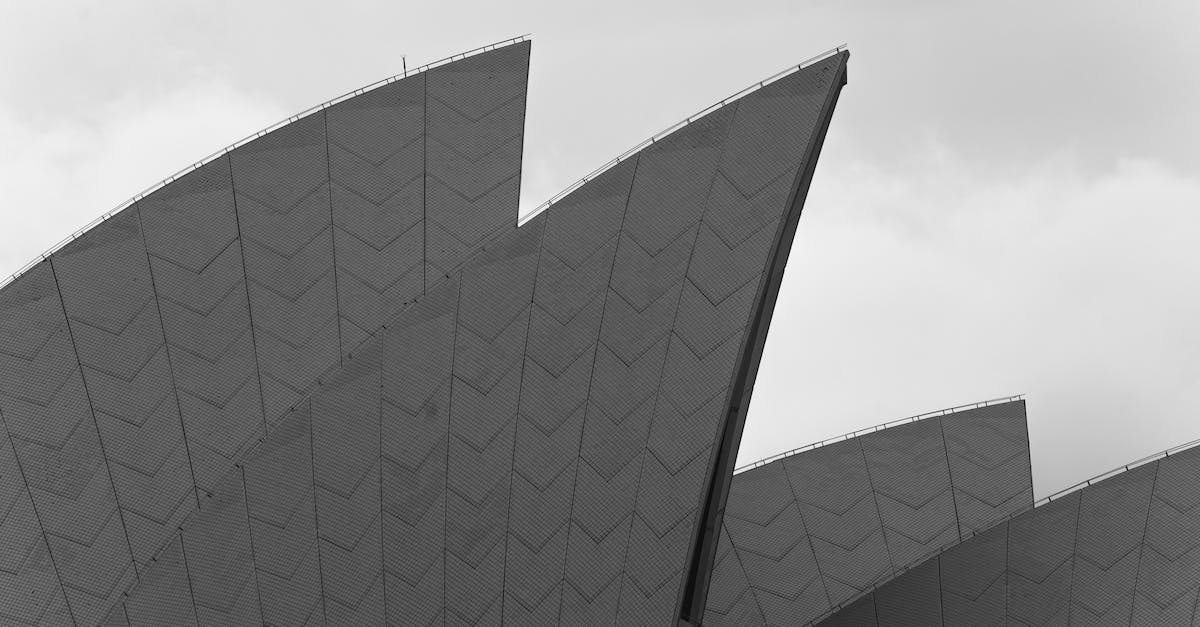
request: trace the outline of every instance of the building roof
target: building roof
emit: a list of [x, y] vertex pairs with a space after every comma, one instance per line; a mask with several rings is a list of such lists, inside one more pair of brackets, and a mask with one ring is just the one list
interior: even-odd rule
[[792, 235], [845, 72], [846, 52], [823, 58], [697, 117], [586, 183], [519, 228], [515, 224], [529, 44], [524, 41], [412, 75], [296, 120], [195, 169], [103, 222], [0, 290], [0, 408], [7, 436], [0, 447], [0, 493], [8, 507], [0, 529], [14, 548], [0, 574], [4, 616], [26, 623], [122, 624], [491, 621], [666, 623], [701, 610], [748, 397]]

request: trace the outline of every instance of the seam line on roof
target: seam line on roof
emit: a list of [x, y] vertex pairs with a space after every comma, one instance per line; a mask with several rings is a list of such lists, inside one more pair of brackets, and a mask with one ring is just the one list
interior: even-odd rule
[[755, 604], [763, 623], [766, 624], [766, 614], [762, 608], [762, 605], [758, 598], [756, 588], [752, 585], [739, 552], [732, 542], [731, 536], [726, 525], [723, 520], [721, 528], [725, 531], [725, 535], [730, 541], [730, 551], [737, 562], [742, 574], [743, 578], [746, 582], [746, 586]]
[[170, 346], [165, 333], [165, 324], [162, 317], [161, 306], [156, 285], [153, 268], [146, 239], [144, 226], [140, 212], [140, 203], [132, 207], [138, 219], [139, 229], [146, 254], [147, 271], [150, 277], [150, 286], [160, 325], [160, 335], [167, 360], [172, 393], [175, 399], [175, 406], [181, 430], [180, 436], [183, 441], [193, 487], [193, 495], [196, 505], [196, 509], [200, 510], [200, 501], [195, 476], [194, 464], [191, 456], [186, 427], [183, 417], [183, 412], [179, 398], [177, 382], [172, 360]]
[[[262, 424], [262, 430], [259, 440], [259, 445], [264, 441], [268, 430], [268, 425], [259, 356], [259, 349], [257, 341], [249, 285], [249, 279], [245, 261], [244, 242], [240, 225], [240, 211], [238, 207], [235, 177], [232, 165], [232, 160], [227, 154], [225, 158], [228, 167], [230, 179], [230, 193], [233, 205], [237, 237], [243, 274], [241, 278], [245, 294], [250, 331], [255, 363], [255, 373], [258, 386], [258, 394]], [[246, 494], [245, 487], [242, 492]]]
[[385, 329], [379, 329], [379, 336], [380, 355], [379, 364], [377, 417], [378, 421], [378, 450], [376, 462], [378, 466], [379, 512], [380, 528], [379, 532], [381, 561], [380, 562], [384, 624], [388, 626], [388, 609], [387, 570], [385, 528], [387, 524], [384, 510], [383, 465], [383, 444], [384, 362], [386, 357], [383, 349]]
[[428, 286], [428, 218], [427, 203], [428, 181], [429, 176], [428, 165], [428, 74], [423, 74], [422, 96], [423, 100], [422, 119], [422, 223], [422, 294], [426, 294]]
[[254, 540], [253, 525], [249, 505], [250, 499], [245, 478], [245, 470], [239, 461], [236, 465], [241, 480], [242, 492], [242, 498], [246, 516], [247, 528], [251, 551], [251, 563], [252, 573], [255, 583], [255, 592], [260, 615], [260, 621], [265, 625], [266, 619], [262, 604], [261, 586], [260, 586], [258, 573], [259, 569], [257, 564], [256, 551]]
[[193, 617], [197, 625], [199, 625], [199, 614], [195, 599], [190, 570], [187, 557], [186, 548], [183, 539], [182, 528], [175, 536], [179, 541], [188, 590], [192, 606]]
[[449, 385], [447, 393], [445, 456], [443, 470], [443, 489], [442, 493], [443, 505], [442, 571], [442, 616], [444, 621], [449, 610], [447, 601], [446, 582], [448, 578], [448, 517], [449, 503], [448, 498], [449, 488], [450, 448], [452, 436], [453, 392], [455, 378], [454, 369], [457, 353], [458, 316], [460, 312], [462, 292], [461, 277], [461, 271], [458, 272], [459, 283], [456, 287], [456, 304], [452, 320], [453, 328], [450, 349]]
[[942, 556], [940, 554], [933, 560], [938, 570], [937, 587], [938, 585], [938, 603], [937, 608], [939, 611], [939, 625], [945, 626], [945, 599], [944, 592], [945, 588], [944, 575], [944, 570], [941, 563]]
[[336, 234], [338, 229], [334, 218], [333, 185], [331, 175], [331, 168], [328, 129], [328, 109], [322, 109], [323, 134], [325, 147], [326, 175], [326, 185], [328, 197], [331, 251], [331, 260], [336, 319], [335, 327], [338, 341], [338, 365], [344, 364], [344, 357], [346, 350], [342, 338], [342, 316], [340, 312], [340, 296], [338, 288], [338, 266], [336, 248]]
[[0, 407], [0, 421], [3, 425], [8, 446], [11, 451], [24, 485], [24, 490], [37, 521], [42, 540], [46, 548], [60, 588], [60, 593], [63, 597], [73, 624], [77, 626], [78, 622], [75, 618], [72, 606], [68, 598], [57, 563], [54, 559], [53, 552], [35, 502], [24, 470], [7, 426], [7, 421]]
[[601, 304], [600, 319], [597, 323], [596, 339], [591, 343], [593, 357], [584, 402], [584, 411], [580, 427], [577, 451], [574, 459], [575, 471], [567, 518], [567, 535], [563, 556], [558, 611], [556, 623], [561, 624], [563, 599], [567, 582], [567, 563], [569, 558], [571, 545], [570, 541], [573, 524], [580, 463], [584, 461], [582, 457], [583, 440], [586, 434], [587, 417], [590, 412], [590, 402], [596, 364], [602, 334], [604, 317], [608, 296], [612, 290], [611, 285], [615, 267], [619, 253], [620, 236], [623, 231], [634, 184], [640, 164], [640, 154], [634, 157], [633, 169], [625, 196], [625, 200], [620, 224], [616, 230], [614, 250]]
[[1009, 611], [1010, 577], [1010, 557], [1012, 550], [1011, 536], [1012, 524], [1007, 524], [1005, 531], [1005, 553], [1004, 576], [1004, 610], [1005, 624], [1007, 625], [1008, 621]]
[[59, 282], [53, 259], [50, 259], [51, 272], [59, 298], [60, 305], [78, 367], [94, 429], [107, 475], [109, 479], [109, 484], [122, 528], [136, 579], [140, 580], [140, 573], [136, 559], [133, 554], [127, 527], [125, 523], [123, 510], [117, 492], [108, 460], [102, 436], [99, 429], [84, 367], [80, 358]]
[[[681, 305], [699, 236], [704, 226], [704, 219], [708, 215], [711, 204], [712, 189], [719, 174], [729, 144], [729, 134], [737, 117], [741, 101], [732, 102], [733, 109], [729, 114], [729, 121], [722, 134], [720, 150], [713, 165], [713, 171], [707, 184], [703, 207], [694, 224], [695, 231], [679, 284], [679, 290], [673, 312], [671, 323], [666, 334], [667, 342], [657, 378], [653, 402], [646, 432], [640, 451], [639, 469], [634, 491], [635, 497], [631, 513], [636, 515], [641, 498], [642, 487], [641, 483], [644, 478], [645, 463], [654, 429], [659, 401], [663, 396], [663, 381], [670, 356]], [[618, 592], [614, 620], [619, 620], [626, 577], [624, 576], [628, 563], [629, 546], [632, 539], [632, 530], [634, 519], [631, 518], [624, 545], [624, 552], [621, 569], [622, 577]], [[679, 588], [686, 586], [686, 575], [680, 578]], [[747, 331], [744, 327], [740, 333], [744, 336]], [[631, 234], [630, 239], [641, 246]], [[695, 521], [695, 512], [692, 511], [693, 525]], [[686, 233], [686, 227], [680, 234]]]
[[526, 314], [527, 320], [524, 343], [520, 353], [521, 361], [519, 368], [517, 385], [516, 414], [514, 421], [514, 433], [509, 472], [508, 501], [504, 528], [505, 532], [504, 553], [502, 557], [501, 580], [501, 604], [500, 621], [504, 622], [506, 598], [508, 540], [511, 534], [510, 527], [511, 523], [513, 474], [516, 474], [515, 464], [516, 452], [519, 442], [518, 436], [522, 416], [521, 407], [521, 400], [524, 387], [524, 371], [527, 360], [529, 332], [531, 327], [532, 313], [537, 292], [537, 280], [539, 276], [544, 239], [550, 216], [548, 214], [542, 224], [538, 240], [538, 256], [535, 267], [535, 272], [530, 291], [530, 299]]
[[878, 493], [874, 486], [870, 463], [868, 462], [863, 444], [861, 438], [856, 438], [867, 477], [868, 484], [875, 507], [879, 524], [879, 532], [884, 543], [889, 562], [889, 569], [893, 578], [895, 577], [897, 573], [894, 558], [890, 546], [886, 529], [882, 520], [882, 515], [878, 500]]
[[318, 499], [316, 480], [314, 444], [313, 413], [313, 404], [310, 396], [305, 402], [307, 406], [307, 426], [310, 454], [310, 476], [314, 524], [314, 532], [318, 561], [318, 582], [321, 596], [320, 603], [325, 624], [328, 624], [326, 605], [326, 594], [324, 580], [320, 530], [317, 497]]
[[829, 593], [827, 583], [821, 567], [820, 560], [815, 550], [812, 540], [812, 536], [807, 527], [807, 522], [802, 511], [799, 507], [799, 499], [790, 476], [785, 465], [780, 469], [789, 488], [789, 492], [792, 497], [792, 501], [791, 506], [795, 508], [801, 520], [801, 525], [804, 535], [815, 565], [817, 569], [817, 574], [821, 581], [822, 587], [825, 591], [827, 604], [827, 608], [832, 606], [832, 598]]
[[1156, 464], [1154, 476], [1146, 508], [1146, 514], [1143, 529], [1143, 533], [1139, 546], [1137, 566], [1135, 572], [1135, 577], [1131, 592], [1130, 604], [1129, 625], [1132, 627], [1136, 608], [1137, 592], [1141, 569], [1142, 561], [1144, 556], [1146, 537], [1150, 522], [1150, 516], [1155, 497], [1157, 478], [1161, 469], [1161, 461]]
[[939, 416], [938, 421], [939, 434], [942, 441], [943, 449], [943, 457], [945, 464], [950, 493], [954, 512], [956, 534], [960, 543], [962, 540], [962, 523], [958, 508], [954, 485], [953, 473], [949, 461], [949, 453], [944, 431], [944, 423]]

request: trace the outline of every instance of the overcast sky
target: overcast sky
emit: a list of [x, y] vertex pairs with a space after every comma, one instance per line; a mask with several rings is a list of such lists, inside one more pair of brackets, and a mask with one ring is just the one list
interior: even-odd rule
[[639, 2], [232, 2], [107, 2], [4, 3], [0, 24], [0, 274], [13, 271], [64, 235], [160, 178], [266, 125], [331, 97], [401, 71], [401, 54], [413, 66], [528, 31], [533, 39], [521, 206], [529, 208], [652, 133], [784, 67], [844, 42], [850, 45], [849, 75], [808, 198], [770, 333], [740, 454], [741, 463], [886, 420], [997, 396], [1027, 393], [1035, 485], [1038, 497], [1136, 458], [1200, 437], [1200, 7], [1196, 2]]

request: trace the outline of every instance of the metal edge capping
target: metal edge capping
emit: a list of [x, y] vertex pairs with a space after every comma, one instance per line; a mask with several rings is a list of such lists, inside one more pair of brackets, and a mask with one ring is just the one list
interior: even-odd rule
[[694, 525], [684, 576], [677, 599], [675, 618], [680, 626], [697, 626], [702, 623], [724, 512], [748, 407], [786, 264], [805, 200], [841, 89], [847, 83], [846, 64], [850, 51], [844, 50], [837, 55], [838, 65], [833, 78], [834, 84], [820, 113], [820, 124], [804, 154], [804, 164], [791, 190], [788, 213], [780, 225], [773, 243], [768, 267], [755, 299], [755, 308], [740, 354], [726, 406], [726, 418], [719, 432], [714, 455], [715, 462], [709, 465], [701, 512]]

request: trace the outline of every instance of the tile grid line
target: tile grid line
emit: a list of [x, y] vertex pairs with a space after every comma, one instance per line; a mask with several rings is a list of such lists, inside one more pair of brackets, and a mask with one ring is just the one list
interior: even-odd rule
[[1146, 537], [1150, 524], [1150, 518], [1156, 492], [1157, 480], [1161, 470], [1161, 460], [1156, 465], [1146, 509], [1146, 513], [1141, 540], [1139, 544], [1138, 558], [1133, 585], [1131, 591], [1130, 604], [1129, 625], [1132, 627], [1136, 609], [1138, 582], [1140, 578], [1141, 569], [1145, 546]]
[[1083, 508], [1083, 500], [1084, 494], [1081, 489], [1076, 505], [1076, 513], [1071, 556], [1071, 576], [1070, 583], [1068, 587], [1067, 607], [1067, 623], [1070, 625], [1074, 607], [1074, 587], [1077, 561], [1079, 529]]
[[448, 531], [450, 446], [453, 435], [452, 431], [453, 413], [453, 390], [456, 377], [454, 371], [457, 354], [457, 340], [462, 294], [462, 270], [457, 272], [458, 284], [456, 288], [456, 302], [453, 319], [453, 326], [450, 350], [449, 384], [447, 394], [447, 412], [445, 454], [445, 459], [443, 469], [443, 488], [442, 492], [443, 506], [442, 575], [442, 619], [445, 624], [449, 611], [446, 588], [446, 581], [448, 577]]
[[173, 361], [171, 356], [170, 345], [167, 339], [158, 292], [144, 226], [141, 214], [141, 207], [139, 202], [132, 207], [137, 217], [141, 239], [146, 258], [147, 270], [150, 277], [150, 285], [159, 321], [160, 332], [167, 361], [172, 393], [175, 399], [175, 404], [192, 483], [192, 490], [197, 510], [201, 507], [195, 476], [195, 471], [179, 396]]
[[249, 279], [244, 248], [244, 240], [240, 224], [240, 212], [237, 200], [236, 185], [231, 156], [227, 155], [226, 160], [228, 166], [230, 178], [230, 194], [233, 206], [242, 270], [242, 279], [246, 300], [251, 339], [255, 362], [255, 373], [258, 386], [258, 393], [262, 425], [262, 434], [259, 438], [259, 443], [264, 442], [268, 431], [268, 420], [265, 402], [265, 394], [262, 384], [261, 366], [259, 356], [259, 348], [257, 340], [249, 284]]
[[[328, 625], [327, 604], [327, 596], [325, 590], [325, 581], [323, 571], [323, 560], [322, 556], [317, 487], [315, 465], [313, 416], [314, 412], [311, 395], [305, 402], [308, 408], [307, 413], [307, 427], [310, 457], [310, 476], [314, 525], [314, 532], [318, 561], [318, 582], [320, 589], [320, 603], [325, 624]], [[317, 386], [321, 386], [320, 379]]]
[[[667, 344], [658, 374], [654, 400], [645, 437], [640, 449], [641, 453], [638, 476], [634, 490], [635, 496], [625, 543], [621, 569], [621, 581], [618, 592], [614, 618], [619, 619], [622, 600], [626, 577], [625, 572], [628, 562], [628, 555], [634, 523], [638, 517], [638, 506], [641, 496], [646, 456], [650, 454], [649, 450], [659, 403], [663, 395], [663, 384], [671, 347], [679, 317], [679, 311], [687, 285], [696, 247], [711, 205], [712, 189], [719, 176], [729, 143], [729, 135], [736, 120], [742, 100], [732, 102], [733, 108], [729, 116], [728, 126], [724, 129], [720, 150], [715, 161], [705, 194], [704, 205], [695, 224], [696, 229], [679, 284], [679, 291], [667, 335]], [[747, 327], [743, 327], [741, 331], [743, 338], [747, 331]]]
[[[807, 527], [807, 522], [803, 513], [799, 505], [800, 500], [794, 486], [786, 466], [782, 466], [781, 471], [789, 488], [789, 492], [792, 497], [792, 505], [800, 517], [801, 523], [801, 528], [817, 569], [817, 574], [821, 581], [823, 590], [825, 591], [827, 606], [832, 607], [832, 598], [829, 593], [828, 584], [821, 568], [821, 563], [816, 551], [812, 540], [812, 536]], [[722, 526], [724, 526], [724, 521], [722, 518]]]
[[945, 462], [949, 487], [949, 491], [952, 499], [955, 521], [955, 526], [959, 542], [961, 542], [963, 537], [962, 528], [962, 522], [957, 505], [957, 500], [954, 487], [953, 473], [949, 461], [949, 452], [944, 430], [944, 421], [937, 417], [939, 433], [942, 443], [943, 458]]
[[200, 619], [198, 608], [196, 604], [195, 596], [186, 549], [183, 539], [182, 528], [179, 533], [175, 536], [179, 541], [184, 570], [194, 618], [197, 625], [199, 625]]
[[1005, 551], [1004, 574], [1004, 613], [1006, 626], [1008, 622], [1009, 610], [1010, 585], [1011, 581], [1010, 567], [1012, 548], [1012, 542], [1011, 538], [1012, 524], [1010, 523], [1006, 525], [1005, 534]]
[[[506, 599], [508, 542], [510, 535], [512, 504], [512, 489], [517, 447], [519, 443], [518, 437], [521, 420], [521, 400], [524, 387], [524, 374], [528, 351], [529, 335], [538, 286], [537, 281], [540, 275], [542, 256], [545, 246], [545, 238], [550, 219], [547, 215], [538, 238], [538, 253], [533, 281], [531, 286], [529, 308], [523, 346], [520, 354], [521, 362], [517, 385], [516, 415], [514, 421], [514, 431], [509, 473], [508, 503], [505, 522], [505, 546], [501, 570], [501, 604], [500, 621], [504, 622]], [[518, 200], [523, 167], [523, 160], [526, 116], [522, 114], [521, 147], [518, 155], [517, 176]], [[526, 70], [524, 95], [528, 92], [529, 63], [527, 58], [525, 65]]]
[[102, 437], [95, 414], [95, 409], [87, 382], [87, 377], [80, 357], [58, 278], [54, 260], [49, 259], [51, 271], [59, 297], [59, 301], [80, 374], [88, 406], [100, 451], [109, 480], [109, 484], [122, 528], [133, 567], [136, 580], [140, 580], [140, 571], [133, 553], [128, 531], [124, 518], [124, 511], [118, 495]]
[[74, 615], [74, 611], [68, 598], [58, 565], [54, 558], [52, 549], [39, 512], [32, 496], [32, 492], [19, 457], [16, 452], [16, 448], [7, 424], [7, 419], [0, 407], [0, 421], [3, 425], [5, 432], [5, 436], [22, 479], [26, 494], [38, 525], [42, 540], [45, 545], [60, 588], [60, 594], [62, 595], [73, 624], [77, 626], [78, 622]]
[[[378, 420], [378, 447], [376, 464], [380, 467], [378, 472], [379, 490], [379, 521], [380, 555], [381, 559], [380, 566], [381, 571], [384, 625], [388, 625], [388, 601], [385, 526], [387, 522], [384, 510], [384, 482], [383, 429], [384, 411], [383, 407], [384, 385], [384, 364], [386, 357], [385, 352], [381, 349], [379, 363], [377, 416]], [[378, 330], [380, 347], [386, 346], [384, 335], [388, 332], [385, 326]]]
[[501, 570], [501, 607], [500, 620], [504, 622], [506, 598], [508, 541], [511, 532], [512, 494], [513, 476], [515, 472], [516, 451], [519, 444], [518, 436], [521, 419], [521, 400], [524, 387], [524, 375], [525, 367], [527, 360], [529, 333], [531, 326], [532, 316], [537, 290], [537, 280], [540, 273], [542, 254], [544, 247], [545, 234], [548, 227], [550, 217], [548, 214], [542, 224], [542, 228], [538, 240], [538, 255], [535, 267], [534, 277], [531, 285], [524, 342], [520, 353], [521, 363], [517, 386], [516, 414], [514, 418], [514, 430], [512, 450], [510, 458], [508, 498], [507, 510], [504, 527], [505, 533], [505, 546]]
[[246, 516], [247, 528], [251, 551], [251, 565], [252, 573], [255, 583], [255, 588], [260, 620], [264, 624], [266, 624], [265, 614], [262, 603], [261, 585], [259, 581], [259, 569], [257, 563], [256, 549], [254, 540], [253, 525], [249, 504], [250, 499], [245, 477], [245, 468], [239, 461], [236, 465], [241, 480], [242, 490], [242, 498]]
[[422, 220], [421, 224], [422, 230], [422, 294], [426, 294], [428, 290], [428, 212], [427, 208], [428, 186], [428, 106], [429, 102], [428, 87], [428, 74], [423, 72], [422, 77], [423, 82], [422, 89]]
[[[766, 623], [766, 614], [762, 607], [762, 605], [758, 598], [757, 590], [753, 584], [751, 583], [740, 554], [732, 544], [732, 540], [730, 538], [730, 550], [738, 564], [743, 576], [746, 580], [747, 588], [764, 623]], [[722, 520], [722, 527], [726, 532], [726, 537], [730, 537], [724, 522]]]
[[640, 163], [640, 153], [634, 158], [633, 171], [630, 175], [629, 185], [626, 191], [621, 220], [615, 234], [614, 250], [607, 279], [604, 285], [604, 294], [601, 302], [600, 319], [597, 323], [596, 340], [592, 343], [593, 357], [584, 402], [584, 414], [581, 421], [578, 447], [574, 462], [575, 470], [567, 518], [567, 535], [564, 550], [558, 610], [556, 622], [561, 624], [563, 600], [567, 583], [567, 564], [570, 553], [570, 542], [578, 482], [580, 463], [582, 459], [583, 441], [586, 435], [587, 416], [590, 412], [590, 403], [596, 365], [599, 352], [605, 311], [619, 251], [619, 247], [630, 202]]
[[[898, 575], [896, 568], [894, 556], [888, 538], [887, 529], [884, 524], [882, 518], [882, 511], [879, 505], [878, 498], [878, 492], [875, 487], [871, 471], [871, 466], [867, 458], [863, 442], [863, 438], [855, 438], [859, 449], [868, 481], [879, 523], [879, 532], [883, 541], [889, 562], [889, 568], [893, 578]], [[838, 609], [836, 605], [834, 609]]]
[[946, 609], [945, 600], [944, 570], [942, 566], [942, 555], [938, 554], [932, 561], [937, 565], [938, 571], [938, 578], [937, 582], [938, 588], [938, 596], [939, 624], [945, 626], [945, 617]]
[[346, 352], [342, 338], [342, 316], [340, 312], [340, 295], [338, 289], [338, 263], [336, 247], [336, 237], [337, 228], [334, 216], [333, 185], [331, 174], [331, 164], [329, 142], [328, 117], [328, 108], [321, 110], [322, 116], [322, 125], [325, 149], [326, 183], [328, 198], [330, 222], [331, 262], [333, 278], [333, 287], [335, 307], [335, 328], [337, 333], [338, 347], [338, 365], [344, 364], [344, 356]]

